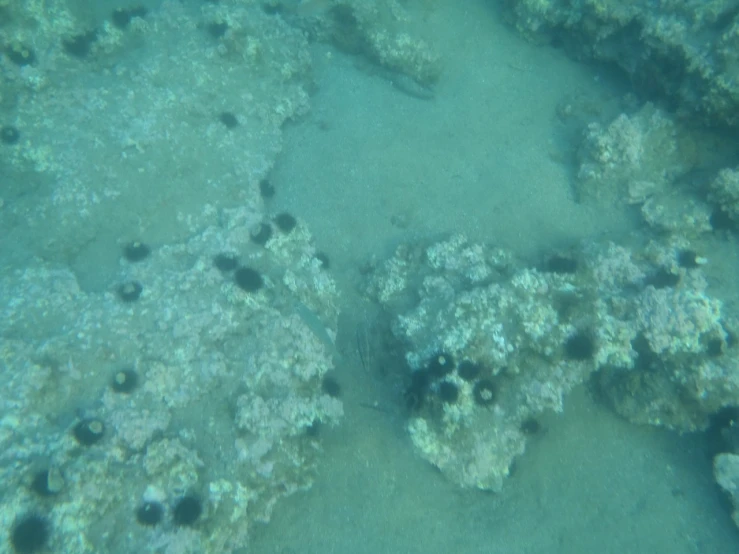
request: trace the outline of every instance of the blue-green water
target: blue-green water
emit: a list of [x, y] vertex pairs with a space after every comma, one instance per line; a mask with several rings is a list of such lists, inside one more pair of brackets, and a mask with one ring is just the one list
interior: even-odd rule
[[[435, 240], [457, 233], [507, 249], [525, 264], [586, 241], [606, 239], [635, 248], [656, 236], [633, 205], [579, 201], [574, 184], [584, 124], [595, 121], [606, 125], [623, 111], [635, 112], [640, 104], [626, 79], [612, 67], [577, 63], [561, 50], [527, 41], [506, 23], [494, 2], [416, 2], [387, 4], [408, 20], [383, 20], [389, 32], [403, 27], [439, 52], [442, 73], [429, 99], [406, 93], [371, 59], [324, 39], [320, 25], [296, 21], [290, 7], [275, 17], [253, 2], [177, 3], [149, 6], [144, 27], [101, 35], [110, 49], [80, 61], [56, 50], [67, 29], [47, 41], [18, 17], [5, 22], [3, 30], [22, 29], [40, 61], [21, 68], [4, 57], [0, 124], [17, 127], [22, 139], [0, 149], [3, 301], [3, 371], [9, 385], [2, 404], [2, 551], [12, 552], [15, 533], [24, 514], [39, 514], [48, 521], [48, 541], [41, 551], [90, 552], [349, 552], [434, 553], [734, 552], [739, 548], [739, 534], [713, 476], [709, 440], [704, 433], [680, 433], [623, 420], [586, 384], [567, 395], [563, 413], [545, 413], [500, 493], [461, 489], [419, 456], [406, 433], [405, 367], [388, 338], [374, 334], [384, 316], [365, 294], [367, 274], [403, 244]], [[275, 458], [257, 458], [259, 411], [244, 408], [257, 394], [275, 407], [302, 400], [327, 424], [306, 444], [302, 433], [313, 416], [279, 413], [302, 432], [271, 431]], [[696, 238], [711, 265], [709, 290], [732, 318], [736, 304], [736, 237], [729, 232]], [[256, 296], [246, 296], [209, 264], [212, 254], [234, 251], [242, 264], [259, 268], [267, 284]], [[254, 224], [284, 210], [298, 217], [298, 230], [278, 237], [266, 251], [255, 247], [248, 234]], [[86, 416], [107, 421], [105, 441], [85, 450], [66, 431]], [[341, 418], [318, 399], [321, 373], [332, 356], [344, 411]], [[38, 498], [28, 478], [44, 467], [60, 467], [67, 480], [58, 496]], [[110, 372], [131, 363], [144, 378], [136, 393], [122, 398], [109, 391]], [[204, 502], [204, 516], [192, 526], [176, 523], [177, 500], [188, 493]], [[167, 514], [162, 524], [148, 528], [135, 520], [142, 499], [161, 501]], [[116, 5], [76, 3], [67, 12], [98, 26]], [[121, 246], [132, 239], [152, 244], [153, 255], [141, 265], [121, 260]], [[284, 468], [295, 451], [317, 469], [312, 487], [295, 492], [308, 477]], [[122, 306], [115, 287], [130, 280], [144, 282], [142, 303]], [[357, 330], [369, 332], [371, 363], [361, 356]], [[309, 261], [318, 250], [331, 259], [327, 275]], [[273, 199], [260, 196], [257, 183], [266, 177], [277, 191]], [[253, 494], [241, 513], [236, 482]], [[333, 350], [316, 327], [323, 324], [337, 341]], [[324, 18], [326, 8], [318, 1], [307, 15]], [[223, 126], [223, 112], [236, 114], [236, 127]], [[264, 428], [275, 421], [266, 409]]]

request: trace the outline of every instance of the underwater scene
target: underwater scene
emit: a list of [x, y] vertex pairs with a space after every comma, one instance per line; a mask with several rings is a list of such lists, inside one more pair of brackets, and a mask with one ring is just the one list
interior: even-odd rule
[[724, 0], [0, 0], [0, 554], [378, 554], [640, 554], [726, 554], [739, 552], [739, 1]]

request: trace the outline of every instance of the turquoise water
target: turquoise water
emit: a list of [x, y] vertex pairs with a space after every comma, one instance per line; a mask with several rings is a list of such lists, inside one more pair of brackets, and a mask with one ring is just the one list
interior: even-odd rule
[[[22, 141], [1, 153], [4, 303], [3, 356], [8, 392], [3, 401], [3, 551], [13, 552], [11, 537], [24, 514], [39, 513], [49, 521], [49, 552], [239, 552], [288, 553], [366, 552], [429, 553], [733, 552], [739, 548], [739, 535], [713, 477], [707, 436], [628, 423], [582, 384], [567, 396], [563, 413], [542, 413], [540, 432], [531, 438], [500, 493], [459, 488], [417, 454], [405, 430], [408, 414], [402, 398], [406, 370], [378, 333], [380, 313], [365, 293], [367, 268], [388, 259], [399, 244], [435, 240], [457, 233], [507, 249], [526, 263], [593, 238], [637, 246], [651, 236], [633, 205], [579, 202], [573, 185], [583, 122], [609, 122], [630, 105], [629, 84], [612, 68], [575, 62], [562, 51], [525, 40], [504, 22], [496, 6], [484, 1], [407, 3], [410, 31], [429, 39], [440, 55], [442, 72], [430, 99], [407, 93], [370, 60], [304, 36], [321, 36], [320, 24], [299, 32], [286, 23], [263, 35], [253, 2], [152, 5], [144, 20], [151, 26], [110, 36], [110, 52], [98, 52], [93, 63], [52, 52], [58, 40], [38, 41], [38, 53], [59, 63], [22, 69], [4, 67], [2, 122], [19, 127]], [[316, 468], [313, 486], [288, 495], [268, 482], [284, 464], [244, 466], [259, 416], [243, 408], [263, 374], [295, 363], [305, 375], [299, 389], [310, 401], [330, 358], [336, 363], [330, 374], [341, 384], [342, 418], [330, 406], [310, 404], [327, 424], [308, 448], [291, 431], [269, 437], [291, 444]], [[737, 300], [735, 238], [717, 237], [701, 242], [715, 268], [711, 291], [731, 309]], [[142, 499], [162, 501], [169, 513], [189, 493], [204, 501], [204, 516], [194, 525], [141, 526], [132, 516]], [[258, 295], [246, 297], [209, 265], [211, 254], [236, 251], [242, 263], [259, 268], [267, 284]], [[249, 244], [252, 225], [282, 211], [298, 216], [298, 230], [278, 237], [266, 253]], [[89, 416], [105, 418], [108, 436], [89, 450], [76, 445], [65, 430]], [[59, 497], [39, 498], [28, 487], [35, 469], [59, 466], [67, 478]], [[143, 375], [141, 394], [122, 399], [107, 390], [110, 373], [130, 363]], [[133, 239], [152, 245], [153, 253], [145, 265], [121, 261], [121, 246]], [[132, 280], [145, 283], [142, 304], [121, 305], [115, 287]], [[114, 6], [74, 4], [70, 12], [99, 26]], [[231, 488], [238, 481], [257, 493], [244, 514]], [[357, 330], [369, 330], [373, 360], [368, 364], [358, 352]], [[159, 470], [153, 445], [181, 443], [183, 454], [166, 454]], [[278, 404], [284, 400], [284, 377], [259, 393]], [[226, 21], [235, 37], [223, 50], [215, 23]], [[330, 258], [329, 276], [309, 260], [319, 250]], [[274, 199], [260, 196], [257, 183], [266, 178], [276, 188]], [[289, 494], [306, 483], [301, 478], [281, 477]], [[235, 128], [223, 124], [223, 112], [236, 114]], [[138, 427], [125, 421], [148, 410]], [[281, 336], [283, 321], [295, 334]], [[297, 428], [311, 423], [295, 415]], [[219, 534], [234, 542], [219, 546]]]

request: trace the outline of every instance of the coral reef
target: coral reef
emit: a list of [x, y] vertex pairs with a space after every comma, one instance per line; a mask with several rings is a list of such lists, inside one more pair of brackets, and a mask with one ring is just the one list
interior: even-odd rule
[[709, 198], [719, 206], [720, 208], [734, 223], [739, 224], [739, 168], [733, 169], [726, 168], [720, 171], [714, 180], [710, 183], [709, 188], [710, 189]]
[[632, 114], [622, 113], [606, 125], [595, 122], [588, 124], [578, 152], [579, 166], [575, 186], [580, 199], [604, 206], [623, 203], [639, 206], [644, 221], [657, 232], [696, 239], [717, 227], [716, 211], [736, 221], [736, 183], [731, 169], [718, 170], [734, 157], [717, 138], [696, 129], [689, 129], [667, 113], [648, 103]]
[[614, 63], [627, 73], [632, 83], [646, 94], [663, 96], [679, 107], [683, 114], [700, 117], [718, 125], [739, 125], [739, 91], [735, 71], [739, 47], [739, 21], [735, 4], [727, 0], [708, 1], [624, 2], [605, 0], [506, 0], [507, 10], [516, 27], [535, 40], [558, 40], [569, 51], [576, 55]]
[[634, 204], [641, 204], [651, 197], [661, 195], [673, 184], [675, 179], [689, 170], [689, 161], [686, 157], [685, 133], [680, 134], [678, 127], [670, 118], [650, 104], [646, 104], [637, 112], [631, 115], [621, 114], [605, 128], [595, 122], [588, 126], [580, 152], [580, 166], [576, 183], [580, 197], [606, 202], [623, 201]]
[[[608, 347], [609, 355], [601, 357], [601, 369], [597, 376], [603, 394], [610, 399], [615, 409], [632, 421], [660, 425], [683, 431], [706, 429], [711, 415], [721, 408], [735, 403], [739, 392], [739, 381], [735, 357], [730, 354], [733, 343], [733, 320], [726, 312], [720, 300], [708, 294], [705, 272], [710, 270], [710, 259], [685, 267], [678, 259], [687, 246], [685, 240], [674, 239], [664, 242], [652, 242], [636, 256], [614, 245], [593, 259], [591, 269], [596, 279], [596, 289], [603, 292], [596, 303], [597, 317], [602, 323], [599, 327], [599, 343]], [[615, 271], [630, 275], [633, 284], [615, 288], [611, 274]]]
[[[404, 246], [373, 277], [369, 292], [391, 313], [405, 306], [393, 319], [394, 334], [404, 346], [412, 376], [420, 375], [435, 352], [444, 351], [460, 364], [464, 361], [477, 364], [481, 369], [474, 381], [466, 381], [458, 366], [442, 381], [454, 384], [459, 391], [453, 402], [447, 402], [438, 395], [439, 382], [432, 382], [416, 391], [421, 401], [408, 426], [413, 442], [422, 455], [460, 485], [499, 491], [513, 459], [525, 448], [525, 433], [520, 430], [522, 423], [546, 409], [561, 410], [564, 396], [575, 385], [583, 381], [595, 367], [593, 360], [563, 360], [560, 347], [588, 314], [582, 313], [563, 319], [558, 303], [565, 298], [576, 299], [579, 294], [573, 286], [573, 276], [545, 273], [530, 269], [512, 270], [510, 255], [497, 249], [468, 243], [464, 237], [456, 236], [419, 251]], [[488, 382], [487, 390], [481, 391], [479, 384]], [[417, 304], [410, 301], [420, 294]]]
[[[70, 552], [235, 552], [248, 547], [251, 523], [268, 520], [278, 499], [309, 486], [321, 453], [318, 423], [334, 424], [342, 417], [342, 403], [323, 390], [324, 375], [332, 368], [338, 314], [337, 289], [329, 273], [320, 267], [311, 235], [303, 224], [255, 244], [249, 230], [269, 219], [260, 187], [281, 147], [281, 124], [307, 110], [310, 63], [305, 34], [267, 13], [258, 2], [207, 3], [204, 7], [165, 1], [159, 9], [109, 14], [105, 22], [69, 9], [67, 2], [0, 3], [4, 35], [0, 58], [3, 161], [2, 250], [10, 262], [0, 270], [0, 372], [6, 384], [0, 403], [0, 494], [4, 499], [0, 523], [7, 532], [23, 514], [40, 513], [49, 527], [48, 550]], [[251, 267], [260, 285], [245, 287], [235, 275]], [[33, 484], [38, 475], [54, 476], [54, 483]], [[213, 261], [228, 252], [230, 263]]]
[[[18, 142], [5, 150], [3, 165], [12, 184], [3, 190], [5, 237], [11, 234], [6, 228], [17, 221], [24, 227], [52, 226], [56, 233], [34, 243], [35, 233], [25, 240], [30, 249], [46, 258], [66, 262], [103, 235], [120, 237], [146, 233], [148, 240], [183, 239], [196, 230], [186, 214], [199, 212], [205, 196], [214, 210], [262, 201], [253, 192], [271, 167], [281, 147], [281, 124], [307, 111], [310, 62], [305, 35], [279, 18], [267, 16], [258, 4], [232, 5], [207, 4], [202, 11], [178, 2], [165, 2], [161, 8], [134, 19], [122, 33], [119, 49], [104, 53], [97, 50], [105, 35], [105, 24], [98, 25], [97, 39], [84, 59], [69, 55], [61, 45], [63, 36], [87, 30], [70, 16], [55, 20], [53, 8], [47, 12], [33, 11], [41, 3], [13, 4], [30, 19], [29, 25], [19, 23], [10, 27], [20, 41], [34, 45], [35, 63], [19, 66], [6, 56], [0, 56], [0, 73], [10, 99], [2, 122], [11, 122], [21, 133]], [[230, 130], [218, 119], [223, 112], [233, 112], [243, 124]], [[227, 29], [222, 37], [215, 37], [203, 28], [215, 21], [226, 21]], [[177, 209], [167, 209], [176, 197]], [[63, 78], [64, 86], [52, 85]], [[64, 3], [52, 2], [60, 10]]]
[[359, 0], [334, 0], [326, 10], [291, 13], [286, 14], [298, 24], [323, 40], [329, 41], [338, 48], [352, 54], [363, 56], [385, 70], [389, 79], [394, 80], [406, 77], [416, 83], [420, 90], [434, 84], [438, 79], [442, 69], [440, 56], [424, 33], [424, 28], [412, 17], [412, 11], [396, 0], [381, 0], [370, 2]]
[[[633, 421], [686, 430], [705, 429], [710, 416], [739, 399], [739, 365], [729, 351], [734, 347], [734, 323], [726, 316], [721, 302], [707, 294], [704, 273], [711, 263], [692, 252], [683, 238], [653, 243], [635, 251], [611, 243], [586, 245], [579, 251], [553, 258], [538, 269], [520, 266], [507, 253], [456, 236], [428, 247], [404, 245], [371, 276], [367, 292], [385, 308], [394, 334], [404, 351], [410, 380], [406, 395], [411, 413], [407, 428], [419, 453], [459, 485], [499, 491], [514, 459], [525, 450], [526, 435], [521, 427], [545, 410], [562, 411], [568, 391], [592, 376], [618, 412]], [[438, 367], [439, 355], [446, 361], [442, 370]]]
[[729, 496], [734, 506], [733, 519], [736, 525], [739, 526], [739, 454], [724, 453], [714, 457], [714, 474], [716, 481], [719, 485]]
[[[146, 262], [122, 264], [121, 279], [134, 277], [144, 285], [140, 300], [124, 304], [112, 293], [82, 293], [70, 271], [38, 261], [24, 270], [7, 271], [0, 280], [3, 298], [15, 298], [1, 311], [0, 342], [7, 393], [2, 400], [0, 473], [6, 514], [22, 512], [39, 504], [32, 491], [21, 484], [40, 459], [60, 470], [66, 484], [51, 514], [54, 546], [67, 552], [110, 551], [113, 539], [127, 551], [141, 550], [152, 540], [168, 544], [185, 532], [198, 552], [228, 552], [247, 545], [249, 522], [268, 520], [275, 503], [281, 497], [308, 486], [320, 453], [320, 442], [307, 431], [317, 422], [336, 423], [342, 415], [342, 403], [322, 391], [322, 378], [332, 367], [331, 350], [314, 331], [317, 320], [336, 333], [336, 289], [317, 264], [303, 262], [315, 253], [307, 233], [290, 235], [290, 244], [269, 244], [266, 250], [250, 243], [243, 224], [256, 216], [247, 208], [232, 211], [219, 221], [211, 214], [211, 225], [187, 242], [158, 248]], [[216, 533], [177, 529], [166, 523], [151, 531], [136, 527], [135, 508], [143, 500], [155, 500], [169, 506], [184, 494], [194, 492], [204, 498], [206, 520]], [[227, 247], [260, 268], [269, 266], [266, 288], [253, 295], [242, 291], [212, 264], [213, 254]], [[68, 429], [82, 416], [104, 422], [103, 438], [80, 446]], [[111, 386], [112, 375], [122, 366], [135, 367], [139, 382], [135, 389], [122, 394]], [[97, 521], [130, 522], [121, 536], [98, 533]], [[297, 297], [280, 280], [289, 272]], [[288, 265], [286, 251], [303, 253]], [[305, 312], [315, 313], [315, 320], [306, 321]]]

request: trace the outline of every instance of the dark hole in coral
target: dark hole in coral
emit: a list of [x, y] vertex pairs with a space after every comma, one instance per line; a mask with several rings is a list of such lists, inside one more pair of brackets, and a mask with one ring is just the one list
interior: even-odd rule
[[136, 302], [140, 297], [143, 291], [143, 286], [138, 281], [132, 281], [123, 283], [117, 287], [117, 292], [120, 299], [126, 303]]
[[571, 274], [576, 273], [578, 266], [577, 261], [573, 258], [560, 255], [553, 255], [544, 263], [543, 270], [546, 272], [562, 274]]
[[739, 406], [727, 406], [720, 409], [715, 413], [710, 416], [709, 425], [705, 433], [707, 454], [711, 460], [716, 455], [721, 453], [734, 452], [739, 451]]
[[306, 429], [306, 434], [308, 437], [315, 438], [319, 436], [321, 427], [321, 421], [316, 418], [312, 422]]
[[214, 38], [220, 38], [224, 36], [228, 29], [228, 24], [224, 22], [217, 23], [213, 22], [206, 25], [206, 32]]
[[203, 508], [201, 500], [197, 497], [193, 495], [188, 495], [181, 498], [174, 507], [173, 514], [174, 524], [181, 526], [191, 526], [196, 522], [202, 513]]
[[706, 346], [706, 352], [709, 356], [713, 357], [720, 356], [723, 352], [723, 343], [719, 338], [714, 338], [709, 340]]
[[322, 390], [328, 395], [335, 398], [340, 396], [341, 392], [341, 386], [335, 378], [331, 376], [325, 376], [322, 381]]
[[714, 230], [732, 230], [737, 226], [729, 214], [717, 206], [713, 211], [710, 217], [709, 221], [711, 225]]
[[411, 382], [405, 391], [404, 395], [407, 407], [412, 410], [418, 410], [423, 406], [429, 386], [431, 380], [429, 374], [425, 369], [412, 372], [411, 377]]
[[669, 271], [663, 268], [660, 268], [653, 274], [646, 279], [646, 285], [650, 285], [657, 289], [669, 288], [674, 287], [680, 282], [680, 276]]
[[231, 112], [225, 111], [220, 114], [219, 119], [223, 125], [227, 127], [228, 129], [232, 129], [238, 126], [239, 122], [235, 114]]
[[5, 144], [13, 145], [19, 142], [20, 136], [20, 132], [16, 127], [12, 126], [3, 126], [0, 130], [0, 140]]
[[724, 329], [726, 334], [726, 344], [727, 348], [729, 348], [733, 347], [736, 343], [736, 338], [735, 334], [731, 331], [726, 329]]
[[145, 502], [139, 506], [136, 511], [136, 519], [141, 525], [150, 526], [154, 526], [162, 521], [164, 514], [164, 506], [157, 502]]
[[264, 282], [260, 273], [251, 268], [245, 267], [241, 267], [234, 273], [234, 281], [238, 287], [247, 292], [255, 292], [262, 288]]
[[459, 389], [457, 385], [451, 382], [447, 381], [442, 381], [438, 386], [438, 394], [440, 399], [445, 403], [451, 404], [457, 402], [459, 395]]
[[259, 184], [260, 193], [263, 198], [266, 199], [272, 198], [275, 194], [275, 188], [268, 179], [262, 179]]
[[677, 260], [680, 267], [688, 269], [693, 269], [699, 267], [698, 259], [698, 255], [695, 251], [691, 250], [682, 250], [678, 252]]
[[428, 373], [434, 378], [439, 378], [444, 376], [453, 371], [455, 366], [453, 357], [449, 354], [445, 352], [438, 352], [431, 357], [427, 365]]
[[59, 493], [61, 489], [58, 483], [54, 481], [54, 474], [48, 469], [42, 469], [35, 473], [31, 482], [31, 489], [40, 496], [47, 497], [53, 496]]
[[148, 12], [147, 8], [143, 6], [137, 6], [129, 8], [121, 8], [115, 9], [112, 13], [111, 20], [114, 26], [120, 29], [126, 29], [134, 17], [144, 18]]
[[560, 318], [563, 320], [569, 319], [574, 310], [579, 305], [579, 299], [576, 294], [569, 292], [563, 292], [559, 291], [552, 295], [552, 304]]
[[130, 393], [135, 390], [138, 384], [138, 375], [134, 369], [130, 368], [126, 368], [116, 372], [113, 377], [111, 384], [112, 389], [116, 392], [125, 394]]
[[529, 418], [521, 422], [520, 429], [524, 434], [529, 435], [533, 435], [538, 434], [541, 430], [541, 426], [539, 422], [534, 418]]
[[49, 539], [50, 531], [50, 526], [48, 520], [39, 514], [32, 513], [24, 516], [15, 522], [11, 535], [11, 543], [15, 552], [19, 554], [26, 554], [41, 551], [46, 545]]
[[328, 13], [330, 19], [333, 23], [333, 37], [335, 45], [339, 48], [347, 52], [355, 54], [361, 53], [366, 47], [365, 40], [359, 28], [359, 22], [353, 8], [347, 4], [338, 4], [331, 7]]
[[98, 442], [104, 437], [105, 427], [102, 421], [98, 419], [84, 419], [76, 424], [73, 428], [72, 431], [75, 438], [79, 443], [85, 446], [90, 446]]
[[272, 228], [270, 224], [262, 222], [258, 224], [250, 230], [250, 237], [253, 242], [263, 247], [269, 240], [272, 236]]
[[458, 365], [457, 372], [459, 377], [467, 381], [471, 381], [478, 377], [481, 372], [482, 368], [480, 364], [467, 360], [466, 360]]
[[284, 6], [279, 2], [270, 2], [262, 4], [262, 8], [264, 12], [268, 15], [276, 15], [282, 13], [284, 10]]
[[320, 251], [315, 254], [316, 259], [318, 259], [321, 264], [321, 268], [327, 271], [330, 267], [330, 260], [327, 254], [325, 254], [325, 253]]
[[284, 212], [275, 216], [274, 221], [278, 228], [285, 233], [290, 233], [294, 229], [297, 224], [297, 221], [294, 216], [286, 212]]
[[329, 14], [334, 23], [343, 27], [355, 29], [358, 25], [358, 21], [353, 8], [347, 4], [336, 4], [329, 9]]
[[130, 262], [138, 262], [147, 258], [151, 252], [151, 247], [140, 241], [132, 241], [123, 246], [123, 254], [125, 259]]
[[236, 255], [232, 253], [220, 253], [214, 257], [213, 262], [215, 267], [220, 271], [225, 273], [232, 271], [238, 267], [238, 259]]
[[5, 50], [7, 57], [15, 64], [21, 67], [28, 65], [33, 65], [36, 61], [36, 57], [34, 51], [30, 48], [23, 45], [10, 45]]
[[631, 341], [631, 348], [638, 354], [635, 363], [635, 371], [651, 371], [657, 368], [659, 361], [659, 357], [651, 348], [647, 338], [642, 334], [639, 335]]
[[579, 332], [578, 333], [568, 338], [565, 344], [565, 354], [568, 359], [578, 361], [583, 361], [591, 359], [595, 353], [595, 345], [593, 340], [587, 333]]
[[97, 31], [93, 30], [85, 33], [79, 34], [63, 41], [64, 50], [70, 55], [82, 59], [86, 58], [90, 52], [92, 45], [97, 39]]

